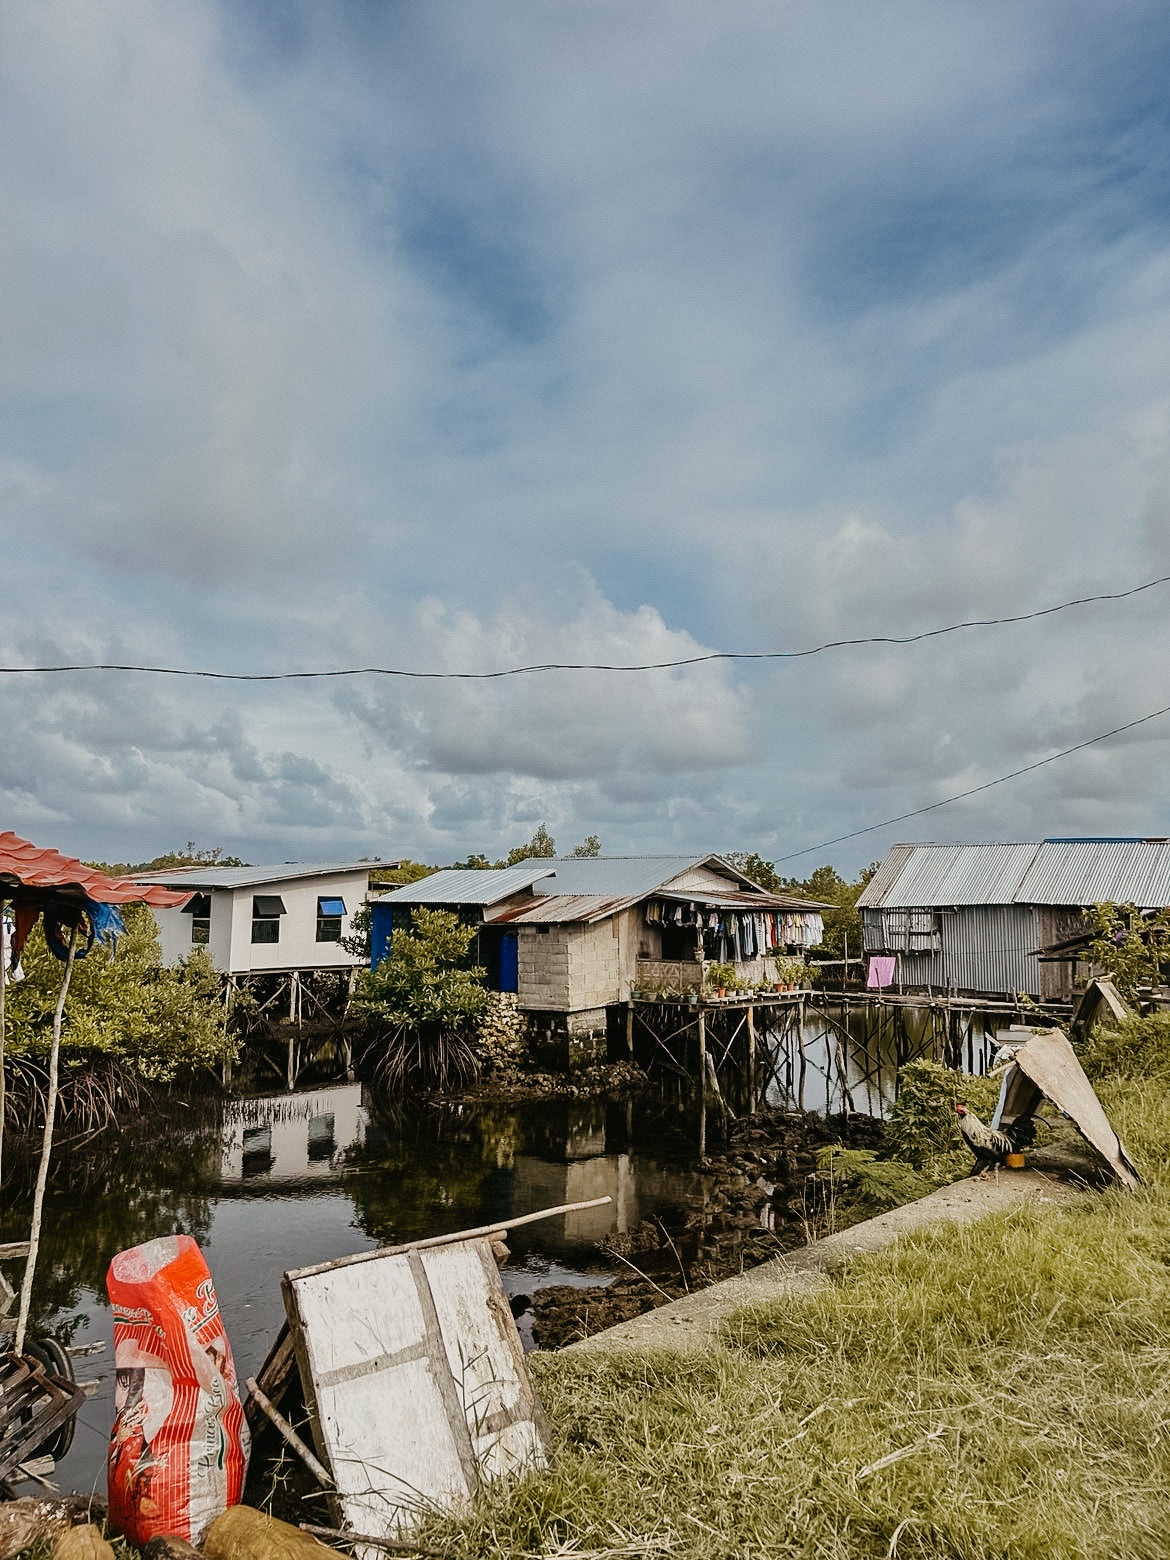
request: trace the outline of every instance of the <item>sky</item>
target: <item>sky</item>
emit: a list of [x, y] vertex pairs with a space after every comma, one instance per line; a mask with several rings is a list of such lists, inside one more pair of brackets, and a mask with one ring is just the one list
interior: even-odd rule
[[[545, 823], [563, 852], [595, 834], [607, 855], [755, 851], [797, 879], [828, 861], [849, 879], [897, 841], [1170, 834], [1170, 712], [1170, 621], [1170, 9], [1160, 0], [639, 0], [184, 0], [5, 0], [0, 33], [0, 828], [88, 860], [140, 862], [191, 842], [260, 864], [504, 854]], [[510, 669], [692, 662], [638, 671]], [[891, 644], [964, 622], [1024, 618]], [[85, 670], [113, 664], [219, 675]]]

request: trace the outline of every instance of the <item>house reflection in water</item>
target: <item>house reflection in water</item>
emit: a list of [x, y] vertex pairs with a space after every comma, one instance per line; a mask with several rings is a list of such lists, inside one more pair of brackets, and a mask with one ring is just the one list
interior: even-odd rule
[[225, 1111], [218, 1178], [223, 1185], [262, 1182], [267, 1185], [334, 1179], [344, 1151], [365, 1142], [370, 1119], [362, 1103], [361, 1084], [332, 1086], [316, 1091], [244, 1099], [231, 1103]]
[[[696, 1172], [670, 1168], [627, 1151], [611, 1151], [607, 1131], [607, 1109], [604, 1101], [574, 1103], [569, 1109], [563, 1146], [563, 1160], [520, 1153], [513, 1159], [512, 1216], [609, 1196], [610, 1204], [581, 1210], [509, 1232], [509, 1244], [517, 1254], [533, 1249], [568, 1254], [590, 1246], [613, 1232], [629, 1232], [667, 1207], [675, 1208], [703, 1195], [703, 1178]], [[628, 1130], [620, 1136], [628, 1143]]]

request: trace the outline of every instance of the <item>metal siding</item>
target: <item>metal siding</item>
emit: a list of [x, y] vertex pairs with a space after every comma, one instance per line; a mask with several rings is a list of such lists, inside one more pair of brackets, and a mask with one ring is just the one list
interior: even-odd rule
[[[1022, 991], [1038, 997], [1041, 992], [1040, 964], [1030, 951], [1038, 946], [1039, 913], [1030, 906], [969, 906], [941, 916], [941, 953], [898, 952], [896, 979], [905, 987], [928, 986], [942, 990], [952, 985], [961, 990], [1010, 996]], [[891, 919], [898, 927], [904, 913], [863, 912], [864, 947], [866, 954], [893, 951], [889, 930]]]

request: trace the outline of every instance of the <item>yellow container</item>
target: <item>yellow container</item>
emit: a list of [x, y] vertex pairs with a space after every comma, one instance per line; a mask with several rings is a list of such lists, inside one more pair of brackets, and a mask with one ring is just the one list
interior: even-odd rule
[[1011, 1153], [1006, 1156], [1005, 1164], [1008, 1169], [1017, 1170], [1023, 1169], [1025, 1165], [1025, 1157], [1023, 1153]]

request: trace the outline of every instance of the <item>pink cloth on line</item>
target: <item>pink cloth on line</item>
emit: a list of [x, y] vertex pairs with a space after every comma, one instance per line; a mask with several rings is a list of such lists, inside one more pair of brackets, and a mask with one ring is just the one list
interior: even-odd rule
[[896, 961], [896, 956], [874, 956], [870, 958], [866, 983], [867, 989], [880, 989], [893, 984]]

